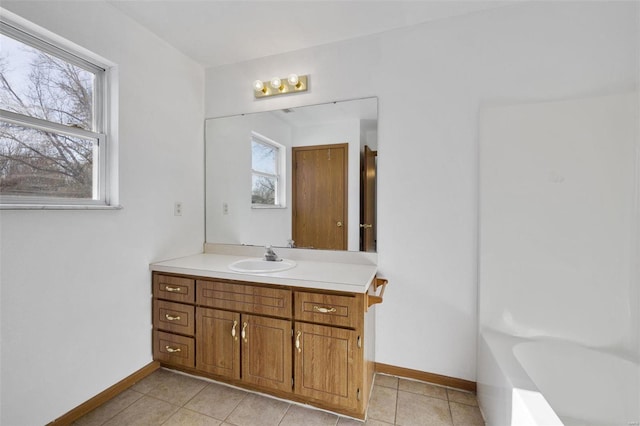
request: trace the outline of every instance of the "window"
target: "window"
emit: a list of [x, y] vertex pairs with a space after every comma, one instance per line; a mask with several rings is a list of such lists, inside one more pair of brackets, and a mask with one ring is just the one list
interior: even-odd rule
[[10, 23], [0, 21], [0, 205], [5, 208], [13, 206], [106, 206], [109, 202], [106, 189], [107, 173], [107, 137], [105, 129], [106, 82], [105, 69], [51, 43], [28, 33]]
[[251, 144], [252, 162], [252, 177], [251, 198], [253, 207], [284, 207], [284, 191], [282, 187], [283, 175], [282, 164], [285, 164], [284, 159], [285, 147], [259, 134], [252, 132]]

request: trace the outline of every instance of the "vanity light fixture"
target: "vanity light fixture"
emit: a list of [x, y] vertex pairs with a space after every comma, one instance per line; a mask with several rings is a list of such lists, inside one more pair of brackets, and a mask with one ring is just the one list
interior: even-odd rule
[[308, 90], [308, 75], [303, 75], [291, 74], [285, 79], [275, 77], [268, 81], [256, 80], [253, 84], [255, 98], [259, 98], [272, 96], [291, 93], [304, 92]]

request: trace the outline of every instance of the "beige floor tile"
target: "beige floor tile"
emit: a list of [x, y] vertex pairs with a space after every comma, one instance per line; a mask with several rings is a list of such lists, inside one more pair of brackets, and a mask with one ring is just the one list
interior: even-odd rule
[[337, 426], [363, 426], [366, 424], [362, 421], [359, 421], [351, 418], [341, 417], [340, 417], [337, 422]]
[[283, 418], [289, 406], [288, 403], [256, 394], [248, 394], [225, 420], [227, 422], [237, 426], [276, 426]]
[[176, 373], [161, 368], [157, 370], [153, 373], [135, 384], [131, 388], [131, 389], [141, 393], [145, 394], [168, 378], [176, 374]]
[[485, 424], [480, 411], [478, 407], [454, 402], [450, 402], [450, 406], [451, 412], [453, 419], [454, 426], [484, 426]]
[[104, 425], [115, 426], [163, 424], [169, 426], [370, 426], [484, 426], [475, 394], [377, 373], [369, 405], [368, 420], [364, 422], [288, 403], [215, 383], [211, 383], [163, 369], [160, 369], [111, 400], [86, 415], [73, 424], [80, 426]]
[[398, 387], [398, 378], [394, 376], [387, 375], [381, 374], [377, 373], [379, 374], [376, 374], [374, 384], [378, 386], [390, 387], [391, 388], [397, 389]]
[[368, 412], [368, 418], [393, 424], [395, 422], [396, 412], [396, 408], [397, 390], [391, 388], [380, 386], [374, 386], [369, 403]]
[[440, 399], [447, 400], [447, 390], [446, 388], [428, 383], [413, 380], [401, 379], [400, 378], [398, 390], [405, 391], [415, 393]]
[[233, 388], [215, 383], [210, 383], [188, 402], [183, 407], [220, 420], [225, 420], [228, 416], [246, 396], [246, 392]]
[[338, 420], [338, 416], [327, 412], [311, 409], [296, 405], [291, 405], [287, 411], [284, 417], [279, 424], [279, 426], [335, 426]]
[[93, 410], [73, 423], [74, 425], [85, 426], [97, 426], [101, 425], [125, 409], [143, 396], [143, 394], [129, 389], [127, 389], [102, 405]]
[[440, 399], [413, 393], [402, 391], [398, 391], [398, 404], [396, 420], [396, 425], [407, 426], [449, 426], [453, 425], [449, 409], [449, 405], [447, 401]]
[[219, 426], [222, 422], [213, 418], [187, 409], [181, 408], [166, 421], [162, 426]]
[[107, 426], [160, 425], [179, 409], [179, 407], [151, 397], [143, 396], [142, 397], [118, 414], [103, 424]]
[[208, 382], [191, 377], [179, 374], [174, 374], [164, 378], [153, 388], [147, 392], [147, 395], [169, 402], [175, 405], [182, 406], [204, 388], [207, 386]]
[[454, 402], [460, 403], [468, 405], [478, 406], [476, 395], [474, 393], [455, 390], [451, 389], [447, 389], [448, 397], [449, 401]]
[[341, 417], [338, 422], [337, 426], [392, 426], [394, 424], [381, 421], [374, 419], [369, 419], [365, 422], [349, 418], [345, 418]]
[[388, 425], [394, 426], [390, 423], [388, 423], [380, 421], [373, 419], [369, 419], [363, 424], [366, 426], [390, 426]]

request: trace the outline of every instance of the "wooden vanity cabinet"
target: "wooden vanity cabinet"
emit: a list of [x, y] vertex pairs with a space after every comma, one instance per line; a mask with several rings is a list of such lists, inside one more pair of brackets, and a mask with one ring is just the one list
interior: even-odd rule
[[359, 380], [362, 374], [358, 374], [361, 364], [356, 342], [356, 332], [352, 330], [305, 323], [296, 323], [295, 331], [296, 335], [296, 347], [295, 393], [334, 406], [343, 407], [352, 410], [357, 410], [361, 385]]
[[231, 379], [240, 380], [240, 313], [199, 307], [196, 310], [196, 340], [198, 344], [196, 351], [196, 366], [198, 370]]
[[242, 343], [242, 376], [243, 381], [257, 386], [270, 388], [285, 392], [291, 392], [292, 384], [292, 377], [291, 336], [292, 322], [288, 320], [277, 319], [251, 315], [242, 315], [242, 322], [244, 333], [241, 337]]
[[196, 280], [197, 325], [196, 369], [237, 380], [263, 388], [287, 392], [291, 392], [292, 384], [291, 335], [292, 291], [287, 288], [275, 288], [242, 283], [217, 280]]
[[191, 368], [195, 366], [194, 310], [193, 302], [195, 301], [195, 280], [184, 277], [179, 277], [157, 274], [153, 274], [153, 293], [154, 297], [153, 304], [153, 353], [154, 359], [166, 364], [181, 367]]
[[366, 315], [367, 296], [363, 294], [333, 292], [236, 281], [185, 277], [163, 273], [153, 272], [154, 304], [154, 358], [166, 366], [228, 382], [232, 384], [271, 393], [277, 396], [311, 404], [355, 417], [364, 418], [373, 377], [373, 314]]
[[327, 294], [326, 292], [296, 291], [294, 295], [295, 375], [295, 393], [309, 399], [345, 409], [351, 412], [365, 412], [369, 394], [373, 371], [373, 359], [366, 360], [364, 349], [365, 335], [365, 297], [361, 294]]
[[198, 307], [196, 317], [197, 330], [196, 369], [221, 377], [238, 380], [258, 386], [287, 392], [291, 391], [292, 364], [291, 359], [291, 321]]

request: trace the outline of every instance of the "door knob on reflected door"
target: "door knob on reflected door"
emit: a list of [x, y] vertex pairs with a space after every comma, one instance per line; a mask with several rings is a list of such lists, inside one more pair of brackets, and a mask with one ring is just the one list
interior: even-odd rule
[[360, 224], [360, 227], [365, 229], [372, 228], [372, 224]]
[[344, 224], [340, 221], [337, 222], [337, 227], [342, 227], [343, 225]]

